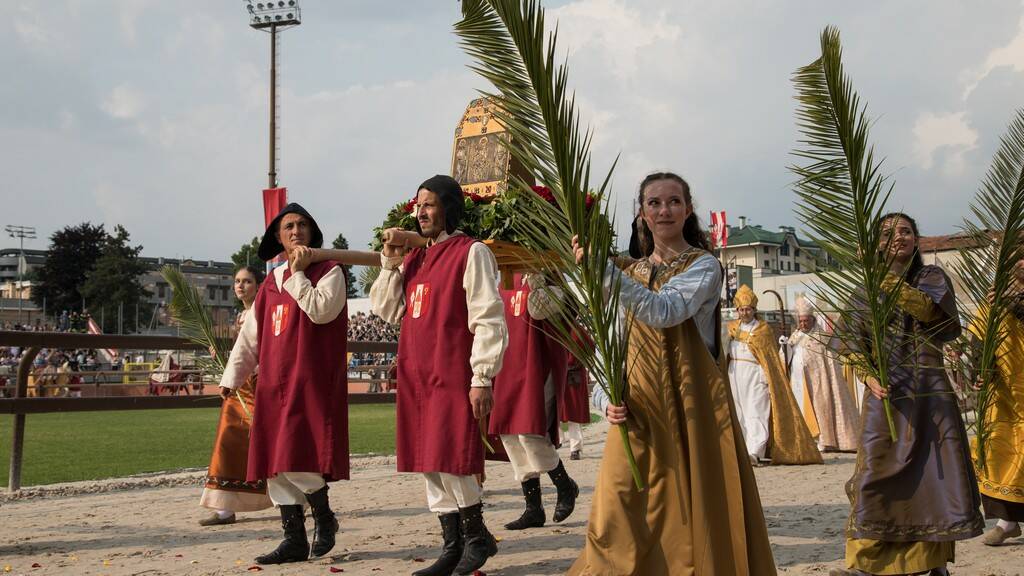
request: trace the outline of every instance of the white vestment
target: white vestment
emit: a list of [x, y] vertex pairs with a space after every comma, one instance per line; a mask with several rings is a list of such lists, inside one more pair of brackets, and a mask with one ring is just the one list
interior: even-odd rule
[[[728, 374], [736, 409], [737, 417], [742, 429], [748, 453], [760, 459], [765, 457], [769, 438], [771, 407], [771, 399], [766, 375], [747, 344], [733, 338], [730, 344]], [[758, 325], [756, 318], [753, 322], [741, 324], [740, 328], [741, 332], [752, 332]]]

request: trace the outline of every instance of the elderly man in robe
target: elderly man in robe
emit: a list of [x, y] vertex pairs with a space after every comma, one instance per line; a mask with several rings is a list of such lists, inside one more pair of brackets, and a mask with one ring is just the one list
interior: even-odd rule
[[761, 465], [770, 459], [772, 464], [805, 464], [822, 463], [822, 459], [790, 388], [784, 365], [778, 354], [778, 340], [772, 327], [756, 317], [758, 299], [751, 288], [743, 284], [733, 298], [739, 318], [728, 325], [728, 374], [737, 416], [740, 423], [749, 457], [753, 465]]
[[859, 420], [856, 404], [837, 357], [827, 344], [829, 336], [821, 327], [812, 305], [804, 297], [797, 300], [797, 329], [783, 345], [788, 348], [790, 363], [790, 382], [792, 391], [811, 432], [817, 431], [819, 451], [856, 451]]
[[[288, 204], [268, 226], [257, 254], [266, 262], [285, 251], [289, 264], [276, 268], [261, 285], [253, 305], [252, 321], [245, 321], [233, 348], [220, 383], [224, 397], [242, 385], [258, 364], [260, 377], [256, 390], [248, 460], [247, 482], [265, 480], [271, 501], [279, 507], [285, 539], [273, 552], [256, 558], [258, 564], [279, 564], [323, 556], [334, 547], [338, 522], [329, 504], [327, 481], [349, 478], [348, 424], [346, 352], [347, 328], [345, 271], [334, 261], [312, 263], [312, 248], [322, 247], [323, 235], [314, 219], [300, 204]], [[315, 524], [313, 543], [309, 544], [305, 530], [304, 505], [310, 505]]]

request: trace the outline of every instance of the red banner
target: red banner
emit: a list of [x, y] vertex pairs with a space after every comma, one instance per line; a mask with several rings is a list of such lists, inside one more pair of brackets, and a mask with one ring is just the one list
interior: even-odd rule
[[[263, 200], [265, 220], [264, 228], [268, 227], [277, 214], [287, 205], [287, 188], [272, 188], [263, 190]], [[273, 268], [287, 261], [283, 256], [279, 255], [274, 259], [266, 264], [268, 273]]]
[[726, 247], [728, 243], [728, 228], [725, 211], [716, 212], [711, 211], [711, 233], [712, 247], [717, 249]]

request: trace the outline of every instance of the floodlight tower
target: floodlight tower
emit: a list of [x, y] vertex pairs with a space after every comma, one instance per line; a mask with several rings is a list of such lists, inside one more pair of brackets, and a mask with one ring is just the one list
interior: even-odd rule
[[250, 15], [250, 26], [258, 30], [269, 31], [271, 39], [270, 90], [270, 130], [268, 188], [277, 188], [277, 132], [276, 128], [278, 112], [276, 99], [277, 77], [277, 61], [278, 32], [299, 25], [301, 21], [301, 12], [297, 0], [245, 0], [247, 10]]
[[18, 301], [18, 325], [22, 322], [23, 299], [22, 298], [24, 270], [26, 266], [24, 251], [24, 239], [36, 239], [36, 231], [35, 227], [24, 226], [20, 225], [6, 225], [5, 230], [11, 238], [19, 238], [19, 244], [18, 283], [18, 291], [17, 295]]

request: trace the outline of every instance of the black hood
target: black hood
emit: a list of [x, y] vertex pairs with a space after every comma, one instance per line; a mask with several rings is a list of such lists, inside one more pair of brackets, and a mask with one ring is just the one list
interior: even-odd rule
[[271, 260], [285, 250], [276, 236], [280, 222], [286, 214], [298, 214], [304, 217], [309, 221], [312, 231], [309, 247], [314, 248], [321, 248], [323, 244], [323, 234], [313, 217], [300, 205], [296, 203], [289, 203], [275, 217], [268, 226], [263, 237], [258, 250], [258, 256], [265, 261]]

